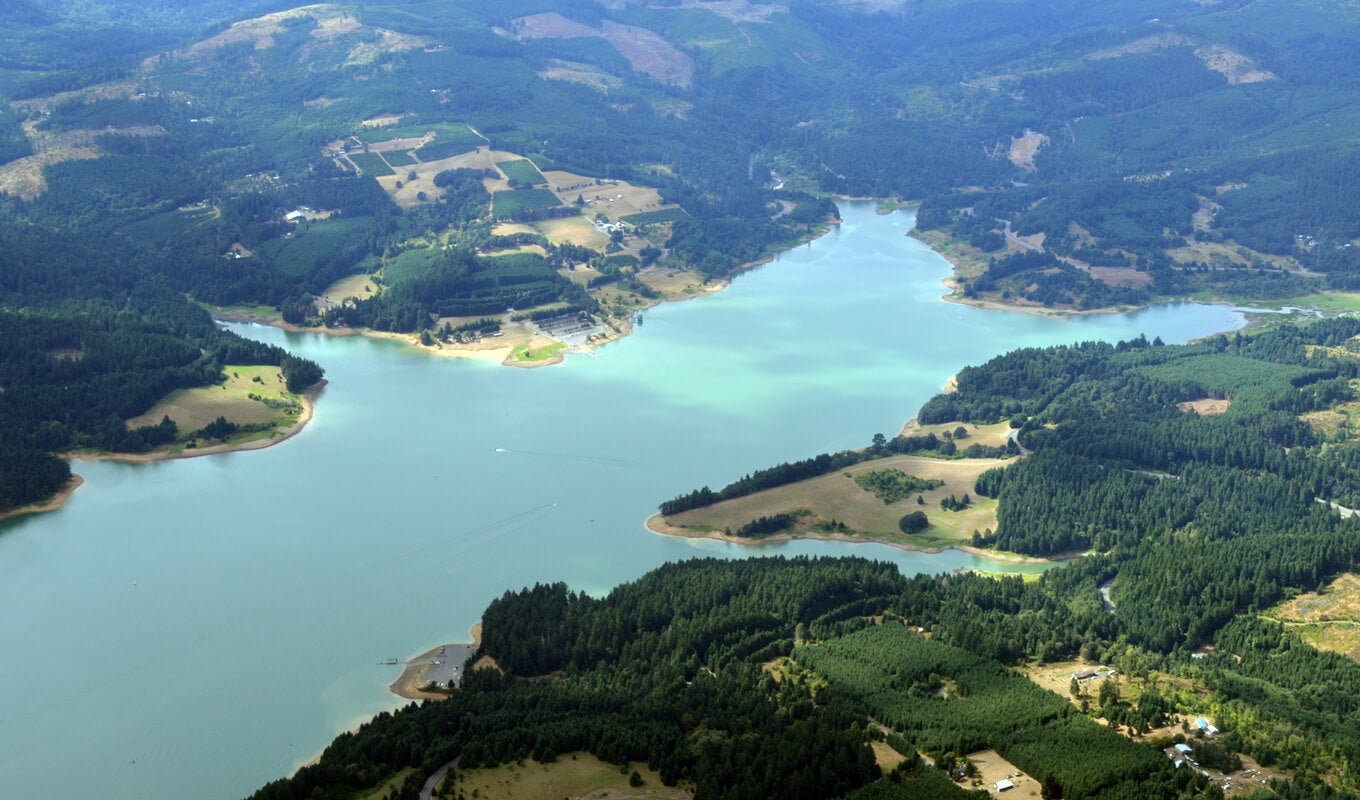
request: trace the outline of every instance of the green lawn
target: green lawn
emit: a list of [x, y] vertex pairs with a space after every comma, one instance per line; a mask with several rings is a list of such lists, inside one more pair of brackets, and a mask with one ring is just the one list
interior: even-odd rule
[[396, 174], [377, 153], [350, 153], [349, 160], [356, 165], [364, 175], [374, 177], [386, 176]]
[[496, 166], [505, 174], [508, 179], [522, 185], [531, 186], [543, 184], [547, 181], [535, 165], [528, 158], [501, 162], [497, 162]]
[[417, 163], [416, 159], [407, 151], [398, 150], [383, 153], [382, 155], [386, 162], [393, 168], [409, 166], [413, 165]]
[[534, 188], [495, 192], [493, 196], [493, 214], [499, 218], [513, 217], [522, 209], [534, 209], [553, 208], [562, 205], [559, 199], [548, 189]]

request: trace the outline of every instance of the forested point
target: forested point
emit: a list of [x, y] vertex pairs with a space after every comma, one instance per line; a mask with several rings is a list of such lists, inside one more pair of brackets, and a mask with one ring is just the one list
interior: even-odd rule
[[[1110, 566], [1097, 558], [1048, 573], [1038, 582], [963, 575], [903, 577], [892, 565], [853, 558], [801, 558], [670, 563], [598, 600], [556, 583], [507, 593], [485, 610], [482, 649], [468, 661], [491, 655], [501, 669], [474, 670], [452, 697], [381, 714], [355, 733], [339, 736], [316, 764], [261, 789], [253, 798], [357, 797], [402, 769], [414, 769], [410, 792], [439, 767], [458, 757], [458, 770], [533, 759], [547, 764], [567, 753], [586, 751], [610, 763], [646, 762], [669, 785], [691, 788], [697, 797], [951, 797], [949, 778], [967, 775], [967, 754], [992, 748], [1042, 784], [1046, 798], [1212, 798], [1222, 793], [1196, 770], [1176, 769], [1155, 740], [1136, 743], [1118, 731], [1149, 729], [1202, 698], [1145, 687], [1134, 704], [1103, 688], [1095, 713], [1115, 722], [1112, 728], [1097, 723], [1066, 699], [1034, 685], [1007, 665], [1084, 658], [1135, 675], [1153, 672], [1191, 679], [1237, 710], [1215, 716], [1222, 731], [1215, 743], [1195, 742], [1196, 752], [1219, 752], [1228, 768], [1236, 751], [1295, 771], [1292, 782], [1275, 782], [1263, 797], [1353, 797], [1340, 770], [1360, 753], [1353, 706], [1344, 693], [1360, 688], [1360, 665], [1308, 647], [1278, 626], [1246, 616], [1217, 633], [1218, 655], [1195, 659], [1184, 640], [1168, 650], [1129, 643], [1125, 617], [1103, 610], [1096, 587]], [[871, 742], [884, 741], [908, 759], [884, 776], [871, 755]], [[1321, 783], [1324, 773], [1342, 792]]]

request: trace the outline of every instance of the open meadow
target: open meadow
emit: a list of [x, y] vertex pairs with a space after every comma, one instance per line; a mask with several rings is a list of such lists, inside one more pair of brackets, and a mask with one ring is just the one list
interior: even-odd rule
[[[296, 424], [301, 406], [296, 396], [285, 391], [281, 369], [273, 366], [225, 366], [226, 381], [218, 385], [177, 390], [164, 398], [146, 413], [126, 421], [128, 429], [157, 424], [166, 416], [175, 422], [182, 435], [198, 430], [222, 417], [238, 425], [254, 425], [284, 427]], [[252, 399], [250, 394], [262, 399]], [[272, 407], [266, 400], [274, 402]]]
[[1282, 623], [1310, 644], [1319, 649], [1338, 653], [1360, 662], [1360, 577], [1353, 573], [1344, 573], [1320, 591], [1302, 593], [1262, 615]]
[[[572, 753], [557, 756], [556, 760], [548, 764], [527, 760], [493, 768], [458, 770], [452, 780], [446, 778], [439, 788], [443, 795], [473, 797], [483, 800], [522, 800], [526, 798], [589, 798], [593, 800], [633, 800], [639, 798], [651, 798], [655, 800], [686, 800], [692, 796], [692, 792], [662, 784], [659, 773], [636, 761], [624, 767], [606, 763], [587, 753]], [[641, 777], [641, 786], [630, 786], [630, 776], [635, 772]]]
[[[699, 533], [732, 531], [761, 517], [804, 511], [790, 533], [794, 536], [832, 533], [818, 526], [838, 522], [848, 527], [850, 537], [916, 548], [937, 548], [969, 544], [973, 530], [983, 531], [996, 528], [996, 500], [973, 496], [973, 503], [961, 511], [945, 511], [939, 501], [950, 496], [974, 495], [975, 479], [986, 470], [1010, 462], [999, 459], [941, 459], [913, 456], [893, 456], [861, 463], [840, 471], [666, 517], [666, 524]], [[941, 485], [887, 504], [853, 480], [857, 475], [893, 468], [928, 481], [942, 481]], [[919, 534], [902, 534], [898, 526], [900, 517], [918, 510], [926, 513], [931, 525]]]

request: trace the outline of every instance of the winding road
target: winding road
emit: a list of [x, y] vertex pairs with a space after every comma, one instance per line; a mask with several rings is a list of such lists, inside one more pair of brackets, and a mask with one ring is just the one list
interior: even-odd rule
[[431, 800], [434, 789], [450, 770], [456, 767], [461, 757], [459, 756], [442, 766], [433, 774], [429, 777], [423, 786], [419, 796], [420, 800]]

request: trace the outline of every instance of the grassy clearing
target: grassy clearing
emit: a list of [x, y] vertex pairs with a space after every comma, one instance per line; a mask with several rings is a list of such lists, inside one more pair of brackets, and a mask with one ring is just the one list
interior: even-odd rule
[[[659, 210], [680, 210], [675, 206], [666, 206], [654, 188], [636, 186], [620, 181], [606, 181], [596, 186], [593, 180], [565, 173], [551, 171], [545, 174], [564, 203], [574, 202], [578, 197], [586, 204], [582, 212], [593, 220], [597, 214], [602, 214], [610, 220], [616, 222], [628, 216]], [[565, 188], [575, 185], [575, 181], [588, 181], [587, 185]]]
[[969, 245], [963, 240], [954, 238], [942, 230], [921, 230], [914, 227], [909, 235], [925, 243], [928, 247], [941, 255], [954, 266], [957, 275], [964, 278], [975, 278], [983, 274], [988, 268], [989, 255], [979, 249]]
[[437, 142], [456, 142], [467, 150], [472, 150], [487, 143], [485, 139], [473, 133], [466, 125], [459, 123], [427, 122], [409, 122], [393, 127], [365, 130], [359, 136], [365, 143], [372, 144], [401, 139], [421, 139], [422, 143]]
[[497, 162], [496, 166], [505, 175], [507, 179], [528, 186], [537, 186], [547, 182], [543, 175], [533, 163], [527, 159], [518, 159], [507, 161]]
[[967, 437], [956, 441], [960, 449], [976, 443], [986, 446], [1005, 446], [1010, 427], [1008, 422], [985, 425], [953, 422], [927, 425], [922, 425], [913, 420], [906, 424], [900, 434], [904, 436], [917, 436], [932, 433], [939, 436], [947, 432], [951, 434], [961, 426], [967, 431]]
[[499, 218], [512, 217], [525, 209], [542, 209], [558, 207], [563, 204], [550, 190], [538, 188], [498, 191], [493, 194], [492, 210], [494, 215]]
[[[1093, 665], [1088, 665], [1081, 661], [1053, 662], [1040, 665], [1028, 664], [1018, 670], [1041, 688], [1051, 691], [1080, 707], [1080, 697], [1071, 695], [1070, 690], [1070, 683], [1074, 673], [1096, 669]], [[1083, 694], [1090, 698], [1098, 694], [1103, 679], [1098, 677], [1089, 679], [1083, 682]], [[1128, 685], [1120, 685], [1121, 697], [1128, 699], [1131, 693], [1135, 699], [1141, 691], [1133, 693]]]
[[1177, 407], [1181, 410], [1187, 412], [1193, 411], [1200, 416], [1212, 416], [1225, 413], [1231, 405], [1231, 401], [1226, 399], [1205, 398], [1197, 400], [1178, 403]]
[[665, 209], [628, 215], [621, 220], [638, 226], [656, 223], [675, 222], [688, 219], [690, 215], [679, 207]]
[[877, 765], [886, 773], [896, 767], [896, 765], [906, 760], [906, 757], [899, 753], [884, 742], [874, 741], [871, 745]]
[[336, 302], [352, 297], [360, 299], [366, 299], [377, 293], [378, 286], [371, 275], [359, 274], [340, 279], [327, 288], [322, 295]]
[[400, 283], [426, 274], [430, 272], [443, 254], [441, 250], [431, 249], [413, 249], [402, 252], [385, 263], [382, 272], [385, 282], [394, 286]]
[[355, 796], [354, 800], [389, 800], [397, 795], [398, 791], [409, 775], [415, 772], [414, 768], [409, 767], [399, 771], [386, 781], [373, 789]]
[[558, 355], [567, 348], [567, 344], [559, 342], [539, 348], [532, 348], [526, 344], [517, 345], [513, 348], [509, 360], [514, 361], [530, 363], [545, 361]]
[[1038, 781], [1023, 772], [1002, 757], [994, 750], [988, 750], [967, 755], [968, 760], [977, 768], [977, 776], [971, 780], [971, 789], [991, 789], [999, 780], [1009, 779], [1015, 787], [1006, 791], [1007, 796], [1024, 797], [1038, 797], [1042, 788]]
[[434, 161], [464, 154], [476, 150], [481, 141], [469, 139], [439, 139], [414, 150], [413, 155], [422, 162]]
[[[812, 512], [803, 516], [793, 529], [794, 535], [819, 533], [819, 525], [835, 520], [847, 525], [853, 537], [915, 547], [946, 547], [969, 543], [974, 530], [996, 529], [996, 501], [974, 495], [975, 478], [988, 468], [1010, 463], [1000, 459], [972, 459], [946, 460], [912, 456], [893, 456], [857, 464], [845, 470], [667, 517], [668, 524], [700, 531], [733, 530], [760, 517], [806, 509]], [[855, 475], [892, 467], [923, 479], [943, 481], [942, 485], [919, 494], [925, 505], [912, 498], [886, 504], [852, 480]], [[901, 534], [897, 523], [902, 516], [918, 510], [926, 512], [931, 524], [925, 531], [912, 535]], [[960, 512], [944, 511], [939, 501], [951, 495], [960, 496], [966, 493], [973, 496], [973, 504]]]
[[394, 168], [410, 166], [417, 163], [416, 159], [406, 150], [392, 150], [381, 153], [381, 155], [388, 165]]
[[579, 216], [540, 221], [534, 224], [538, 230], [553, 243], [568, 243], [596, 250], [603, 250], [609, 243], [609, 237], [597, 230], [590, 220]]
[[1334, 314], [1360, 311], [1360, 292], [1329, 291], [1295, 297], [1279, 303], [1278, 305], [1313, 309], [1326, 314]]
[[156, 214], [129, 224], [123, 227], [121, 232], [142, 243], [158, 243], [182, 234], [190, 228], [214, 218], [217, 212], [213, 207], [187, 210], [181, 209]]
[[1345, 573], [1319, 591], [1301, 594], [1269, 611], [1266, 615], [1285, 623], [1360, 622], [1360, 577], [1353, 573]]
[[388, 165], [381, 156], [375, 153], [367, 153], [358, 152], [349, 154], [348, 158], [364, 175], [375, 177], [393, 175], [396, 173]]
[[[586, 752], [559, 756], [554, 763], [546, 764], [531, 761], [485, 769], [457, 770], [451, 786], [447, 779], [439, 789], [447, 795], [451, 788], [467, 797], [476, 797], [482, 800], [522, 800], [526, 798], [561, 798], [590, 796], [594, 800], [647, 797], [659, 800], [679, 800], [692, 797], [692, 792], [664, 786], [658, 773], [651, 770], [644, 764], [635, 762], [625, 767], [606, 763]], [[629, 786], [629, 778], [634, 770], [642, 777], [643, 785], [638, 787]]]
[[289, 239], [278, 237], [261, 244], [256, 251], [272, 259], [276, 270], [290, 277], [296, 277], [306, 274], [315, 267], [317, 260], [332, 257], [354, 242], [356, 237], [360, 235], [366, 223], [361, 219], [336, 218], [298, 224], [293, 231], [293, 237]]
[[638, 279], [655, 290], [668, 300], [685, 299], [706, 294], [714, 290], [719, 284], [706, 283], [706, 278], [696, 270], [679, 270], [656, 274], [645, 274]]
[[621, 79], [604, 71], [598, 67], [588, 64], [554, 59], [548, 62], [549, 66], [539, 71], [538, 76], [546, 80], [558, 80], [583, 84], [603, 92], [623, 86]]
[[[228, 366], [223, 368], [228, 378], [224, 383], [212, 386], [178, 390], [165, 397], [146, 413], [126, 421], [129, 429], [158, 423], [167, 415], [178, 425], [181, 435], [200, 429], [222, 416], [239, 425], [259, 425], [290, 426], [295, 423], [300, 406], [297, 396], [285, 391], [281, 369], [270, 366]], [[280, 408], [272, 408], [263, 401], [250, 398], [250, 394], [273, 400]]]

